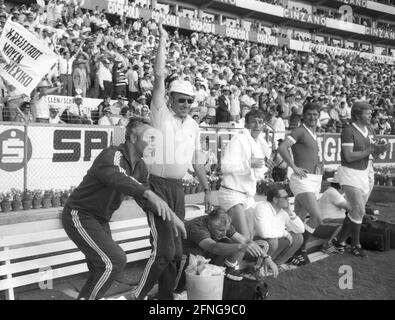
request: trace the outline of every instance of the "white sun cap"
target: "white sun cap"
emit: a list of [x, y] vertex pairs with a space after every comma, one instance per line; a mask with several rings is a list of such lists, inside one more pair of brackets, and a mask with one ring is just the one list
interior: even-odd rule
[[195, 93], [192, 85], [189, 81], [181, 80], [174, 80], [171, 84], [169, 92], [174, 92], [184, 94], [190, 96], [195, 96]]

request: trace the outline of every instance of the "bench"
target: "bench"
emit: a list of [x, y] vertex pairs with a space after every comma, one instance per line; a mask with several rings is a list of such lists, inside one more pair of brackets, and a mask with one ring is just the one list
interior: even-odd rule
[[[41, 286], [55, 279], [83, 273], [88, 271], [84, 255], [68, 237], [63, 228], [51, 230], [17, 235], [0, 236], [0, 293], [5, 291], [6, 299], [15, 300], [14, 289], [20, 287], [37, 283]], [[149, 236], [150, 231], [146, 217], [111, 222], [110, 226], [114, 240], [122, 247], [126, 254], [128, 263], [148, 259], [151, 252]], [[204, 207], [197, 205], [186, 205], [186, 219], [189, 220], [204, 214]]]

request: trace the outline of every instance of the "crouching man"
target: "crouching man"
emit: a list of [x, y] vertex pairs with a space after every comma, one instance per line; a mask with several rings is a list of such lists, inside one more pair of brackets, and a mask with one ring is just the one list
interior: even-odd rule
[[267, 193], [267, 201], [257, 204], [254, 214], [254, 226], [256, 235], [255, 240], [260, 239], [266, 240], [269, 244], [268, 254], [272, 256], [275, 263], [280, 266], [280, 270], [287, 270], [292, 267], [285, 263], [293, 256], [301, 246], [303, 242], [304, 225], [300, 218], [289, 208], [288, 195], [285, 189], [280, 186], [271, 186]]
[[185, 286], [185, 273], [184, 271], [188, 264], [189, 254], [200, 255], [208, 259], [211, 259], [210, 263], [216, 265], [226, 267], [226, 273], [232, 277], [241, 277], [237, 267], [244, 257], [246, 253], [255, 258], [263, 258], [264, 262], [264, 267], [271, 270], [274, 276], [278, 276], [278, 268], [267, 253], [269, 246], [265, 241], [260, 245], [252, 241], [247, 240], [244, 236], [237, 232], [231, 223], [231, 217], [222, 209], [219, 208], [212, 211], [207, 215], [201, 216], [189, 221], [185, 222], [185, 226], [187, 233], [187, 238], [183, 240], [183, 246], [184, 258], [181, 263], [179, 270], [178, 283], [177, 291], [182, 291]]

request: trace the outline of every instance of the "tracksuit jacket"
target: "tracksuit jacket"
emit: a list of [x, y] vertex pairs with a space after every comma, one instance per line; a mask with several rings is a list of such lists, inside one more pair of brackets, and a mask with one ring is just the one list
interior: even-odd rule
[[130, 161], [128, 148], [126, 144], [122, 144], [117, 147], [114, 146], [104, 149], [95, 160], [80, 184], [71, 194], [66, 204], [69, 208], [91, 214], [101, 220], [107, 222], [111, 219], [113, 212], [119, 208], [123, 199], [123, 195], [128, 195], [133, 197], [140, 202], [147, 204], [143, 197], [143, 193], [149, 189], [147, 185], [147, 171], [143, 160], [138, 161], [132, 173], [132, 166]]

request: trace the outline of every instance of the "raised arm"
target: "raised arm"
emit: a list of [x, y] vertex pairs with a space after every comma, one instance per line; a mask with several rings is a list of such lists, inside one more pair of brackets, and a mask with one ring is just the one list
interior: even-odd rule
[[165, 86], [165, 71], [166, 49], [166, 45], [168, 38], [168, 33], [163, 29], [162, 21], [159, 24], [159, 44], [155, 62], [154, 69], [155, 80], [154, 83], [152, 99], [151, 104], [151, 112], [157, 111], [164, 106]]

